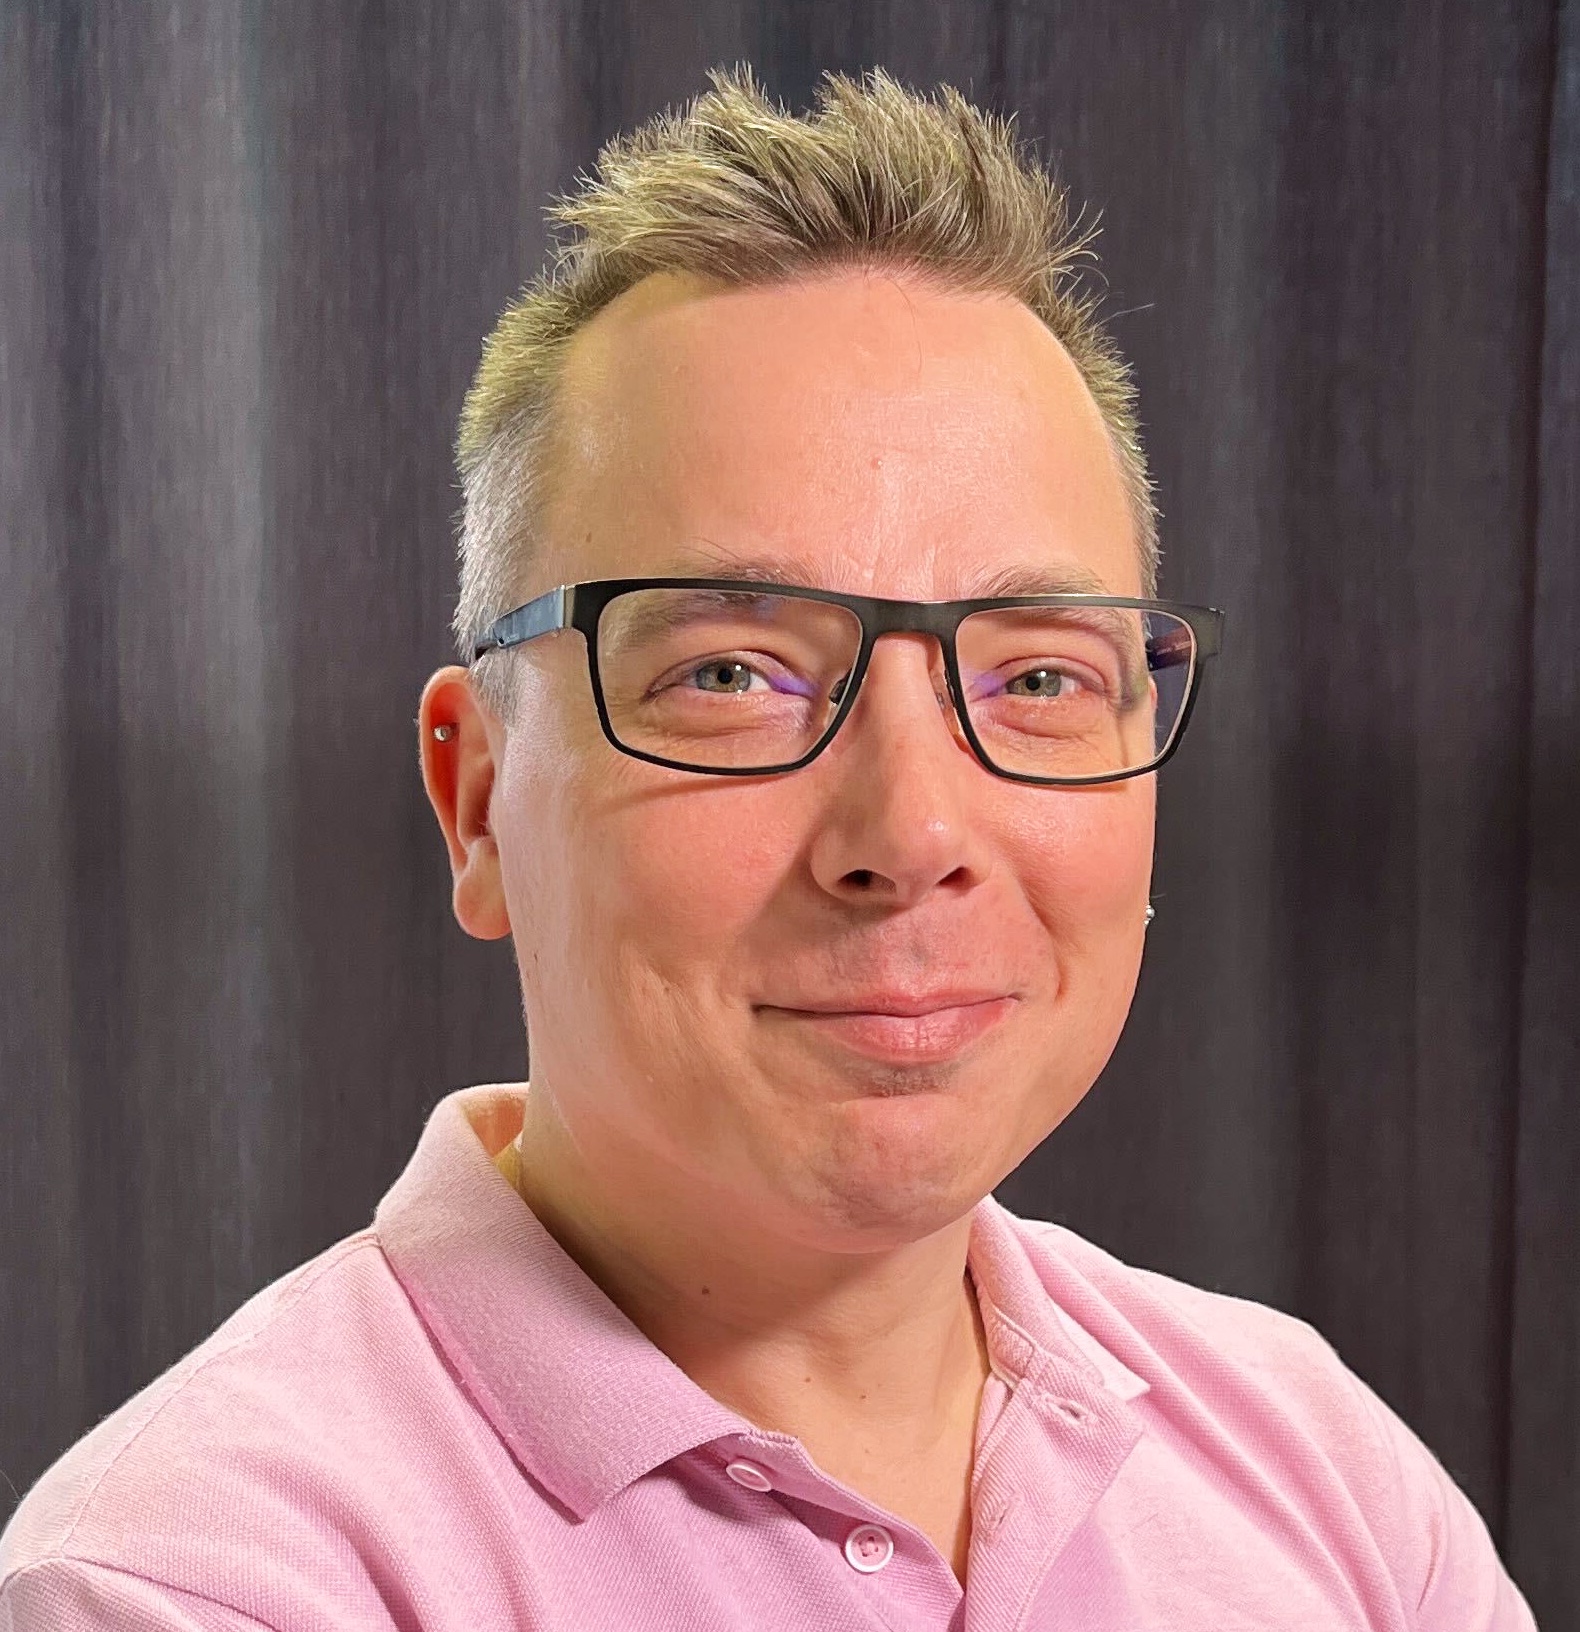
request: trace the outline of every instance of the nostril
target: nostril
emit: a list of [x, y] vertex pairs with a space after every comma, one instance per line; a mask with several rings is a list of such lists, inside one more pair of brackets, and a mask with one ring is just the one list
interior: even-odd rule
[[850, 882], [863, 889], [870, 887], [873, 877], [871, 870], [865, 869], [855, 869], [846, 876]]

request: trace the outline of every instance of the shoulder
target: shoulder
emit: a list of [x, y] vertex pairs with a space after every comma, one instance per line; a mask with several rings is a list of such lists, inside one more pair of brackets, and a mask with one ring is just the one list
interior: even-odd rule
[[99, 1632], [108, 1627], [157, 1632], [274, 1632], [267, 1624], [203, 1594], [176, 1589], [133, 1573], [67, 1558], [48, 1558], [11, 1573], [0, 1586], [0, 1632]]
[[410, 1434], [416, 1409], [407, 1375], [432, 1348], [370, 1230], [347, 1238], [258, 1292], [204, 1341], [72, 1445], [29, 1490], [0, 1538], [0, 1605], [45, 1591], [186, 1593], [211, 1605], [211, 1619], [193, 1618], [192, 1625], [274, 1624], [280, 1606], [260, 1600], [260, 1583], [276, 1578], [284, 1554], [299, 1562], [344, 1555], [344, 1542], [328, 1519], [382, 1437]]
[[1139, 1347], [1152, 1365], [1251, 1373], [1290, 1397], [1289, 1403], [1331, 1407], [1335, 1397], [1351, 1401], [1353, 1376], [1329, 1343], [1309, 1322], [1270, 1305], [1203, 1287], [1129, 1263], [1059, 1224], [1007, 1215], [1050, 1297], [1106, 1342], [1110, 1336], [1124, 1348]]
[[1205, 1289], [1125, 1262], [1061, 1225], [1010, 1217], [1050, 1298], [1150, 1386], [1149, 1407], [1169, 1419], [1173, 1430], [1197, 1438], [1283, 1488], [1292, 1506], [1319, 1527], [1368, 1537], [1367, 1550], [1392, 1579], [1402, 1601], [1417, 1610], [1416, 1626], [1525, 1632], [1533, 1626], [1527, 1606], [1503, 1569], [1483, 1520], [1432, 1452], [1309, 1322], [1261, 1302]]

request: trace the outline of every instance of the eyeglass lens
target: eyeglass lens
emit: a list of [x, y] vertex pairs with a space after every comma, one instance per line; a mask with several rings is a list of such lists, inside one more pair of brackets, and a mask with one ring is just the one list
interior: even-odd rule
[[[700, 769], [754, 769], [795, 763], [814, 747], [832, 722], [861, 645], [861, 621], [848, 607], [766, 591], [653, 588], [625, 592], [607, 604], [598, 626], [597, 657], [606, 710], [615, 738], [629, 748]], [[1195, 657], [1191, 625], [1171, 614], [1123, 607], [1049, 606], [986, 610], [967, 615], [956, 632], [957, 655], [968, 718], [987, 759], [1001, 771], [1047, 777], [1102, 776], [1143, 767], [1163, 755], [1180, 724]]]

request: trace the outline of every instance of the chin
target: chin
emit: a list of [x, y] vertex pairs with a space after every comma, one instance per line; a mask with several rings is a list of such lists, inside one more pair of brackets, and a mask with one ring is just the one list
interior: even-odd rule
[[959, 1107], [913, 1091], [902, 1095], [877, 1095], [842, 1106], [839, 1121], [818, 1152], [788, 1183], [800, 1211], [816, 1219], [813, 1230], [837, 1251], [877, 1250], [922, 1239], [962, 1218], [1011, 1170], [1018, 1158], [995, 1141], [986, 1145], [983, 1134], [1003, 1130], [977, 1112], [962, 1125]]

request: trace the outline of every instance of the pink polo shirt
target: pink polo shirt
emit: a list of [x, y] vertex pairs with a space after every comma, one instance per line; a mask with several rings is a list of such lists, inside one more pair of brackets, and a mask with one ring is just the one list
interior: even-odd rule
[[1475, 1512], [1429, 1452], [1305, 1324], [1274, 1311], [1127, 1266], [1063, 1228], [1019, 1220], [988, 1199], [975, 1211], [969, 1254], [993, 1365], [978, 1425], [967, 1589], [922, 1533], [821, 1472], [794, 1437], [761, 1431], [705, 1394], [637, 1331], [545, 1233], [490, 1159], [519, 1130], [522, 1084], [467, 1088], [442, 1100], [372, 1224], [261, 1291], [195, 1350], [96, 1427], [41, 1477], [0, 1539], [0, 1630], [70, 1632], [86, 1628], [203, 1632], [502, 1632], [506, 1629], [804, 1632], [1032, 1632], [1233, 1632], [1277, 1628], [1514, 1632], [1534, 1625]]

